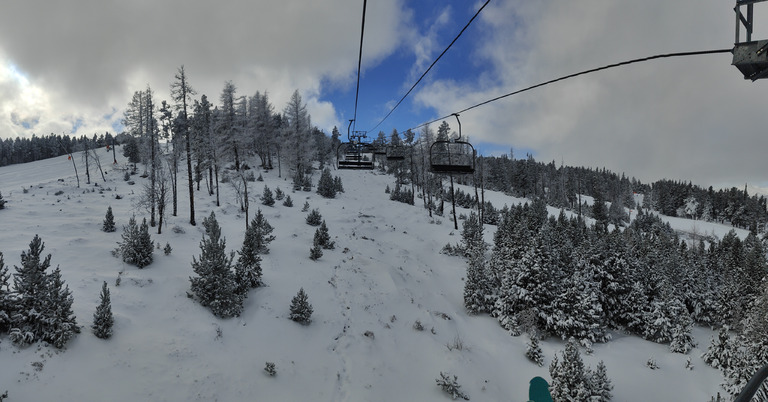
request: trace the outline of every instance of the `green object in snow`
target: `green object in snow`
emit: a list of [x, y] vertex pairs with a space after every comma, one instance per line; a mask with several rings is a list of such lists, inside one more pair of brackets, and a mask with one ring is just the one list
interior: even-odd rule
[[546, 380], [540, 377], [535, 377], [530, 381], [529, 394], [529, 402], [553, 402], [551, 395], [549, 391], [549, 386]]

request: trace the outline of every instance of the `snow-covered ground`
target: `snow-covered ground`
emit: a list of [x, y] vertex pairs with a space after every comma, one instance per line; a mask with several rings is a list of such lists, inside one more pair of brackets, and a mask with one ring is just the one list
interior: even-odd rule
[[[6, 335], [0, 338], [0, 394], [7, 389], [10, 401], [150, 401], [444, 401], [450, 397], [435, 385], [441, 371], [457, 375], [463, 391], [476, 401], [527, 401], [529, 381], [536, 375], [549, 379], [547, 367], [554, 355], [565, 348], [558, 338], [542, 341], [545, 367], [533, 365], [524, 355], [527, 336], [511, 337], [490, 316], [467, 316], [463, 307], [464, 260], [438, 253], [446, 243], [459, 243], [460, 237], [449, 218], [430, 218], [424, 208], [390, 201], [383, 189], [395, 179], [369, 171], [334, 171], [342, 180], [345, 192], [334, 199], [325, 199], [313, 192], [290, 192], [290, 181], [277, 177], [277, 171], [263, 172], [264, 182], [251, 182], [252, 214], [260, 207], [277, 235], [262, 263], [265, 286], [251, 291], [241, 318], [218, 319], [187, 296], [192, 257], [200, 255], [201, 221], [214, 210], [230, 250], [240, 249], [246, 224], [228, 184], [222, 184], [221, 208], [204, 192], [196, 192], [197, 226], [190, 226], [186, 188], [180, 187], [179, 216], [169, 218], [162, 235], [152, 234], [154, 242], [174, 248], [168, 257], [157, 249], [154, 263], [143, 269], [124, 264], [111, 255], [130, 216], [148, 216], [133, 206], [144, 179], [131, 186], [122, 180], [122, 173], [109, 166], [106, 183], [93, 171], [91, 185], [85, 185], [84, 166], [77, 156], [82, 185], [77, 189], [72, 163], [65, 157], [0, 168], [0, 191], [9, 204], [0, 213], [0, 248], [11, 271], [35, 234], [39, 234], [74, 296], [74, 310], [83, 329], [62, 351], [36, 344], [22, 349], [11, 344]], [[699, 356], [708, 345], [713, 332], [699, 328], [693, 331], [699, 346], [688, 355], [670, 354], [667, 347], [617, 333], [610, 343], [594, 345], [594, 354], [582, 358], [593, 368], [603, 359], [614, 386], [614, 401], [705, 401], [720, 390], [721, 373], [706, 366]], [[315, 229], [304, 222], [307, 213], [300, 210], [305, 202], [322, 213], [336, 246], [315, 262], [308, 258]], [[113, 338], [101, 341], [89, 329], [103, 280], [110, 286], [115, 325]], [[290, 301], [302, 286], [314, 308], [313, 322], [305, 327], [288, 319]], [[294, 206], [263, 207], [257, 199], [266, 184], [274, 191], [278, 186], [293, 198]], [[108, 206], [112, 205], [119, 230], [113, 234], [99, 231]], [[728, 227], [681, 220], [674, 227], [696, 225], [699, 232], [727, 233]], [[485, 193], [496, 207], [523, 201], [492, 192]], [[276, 363], [277, 375], [271, 378], [263, 370], [267, 361]], [[645, 365], [653, 357], [661, 368], [652, 371]], [[417, 320], [424, 326], [422, 332], [413, 328]], [[695, 369], [685, 369], [689, 356]], [[488, 240], [494, 227], [486, 226]], [[122, 271], [120, 286], [115, 282]]]

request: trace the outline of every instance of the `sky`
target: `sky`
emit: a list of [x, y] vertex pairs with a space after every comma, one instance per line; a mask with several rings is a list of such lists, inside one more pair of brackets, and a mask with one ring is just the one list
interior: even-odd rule
[[[134, 92], [152, 87], [157, 101], [170, 100], [169, 85], [181, 64], [197, 93], [217, 102], [226, 81], [233, 81], [240, 97], [267, 91], [276, 111], [282, 111], [294, 90], [299, 90], [315, 125], [329, 134], [334, 125], [345, 135], [350, 118], [356, 130], [401, 132], [503, 94], [566, 75], [620, 61], [668, 53], [732, 48], [734, 39], [733, 3], [713, 0], [581, 1], [577, 2], [492, 0], [419, 85], [387, 119], [380, 122], [485, 2], [464, 0], [370, 1], [367, 5], [358, 103], [355, 115], [355, 95], [363, 2], [359, 0], [285, 1], [278, 2], [225, 0], [219, 2], [79, 0], [40, 3], [27, 0], [5, 0], [0, 18], [0, 138], [64, 133], [78, 135], [121, 131], [122, 113]], [[467, 111], [461, 115], [462, 133], [482, 154], [524, 157], [530, 152], [539, 161], [612, 170], [648, 182], [666, 178], [717, 187], [768, 186], [768, 137], [763, 119], [765, 82], [744, 80], [727, 53], [650, 61], [569, 79]], [[768, 5], [757, 3], [754, 39], [768, 38]], [[445, 120], [458, 132], [455, 117]]]

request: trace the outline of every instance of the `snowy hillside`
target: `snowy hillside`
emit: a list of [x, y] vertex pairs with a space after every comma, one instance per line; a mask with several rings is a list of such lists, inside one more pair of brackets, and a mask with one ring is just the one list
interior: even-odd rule
[[[190, 225], [185, 189], [181, 186], [178, 217], [168, 217], [162, 235], [151, 234], [156, 244], [169, 244], [174, 251], [168, 256], [156, 249], [153, 263], [142, 270], [125, 264], [111, 255], [129, 218], [149, 215], [133, 206], [145, 180], [133, 175], [136, 185], [126, 184], [122, 172], [109, 167], [106, 184], [94, 173], [91, 185], [86, 185], [80, 165], [81, 187], [77, 188], [72, 163], [65, 157], [0, 168], [0, 191], [9, 204], [0, 213], [0, 250], [12, 272], [35, 234], [39, 234], [74, 295], [74, 310], [83, 331], [61, 350], [37, 344], [21, 349], [4, 337], [0, 338], [0, 394], [7, 389], [10, 401], [149, 401], [408, 401], [444, 401], [450, 398], [434, 383], [442, 371], [458, 375], [458, 382], [473, 401], [526, 401], [529, 381], [536, 375], [549, 379], [547, 368], [554, 355], [564, 349], [564, 342], [551, 338], [543, 341], [544, 368], [531, 363], [524, 355], [527, 336], [511, 337], [492, 317], [467, 315], [463, 305], [464, 259], [439, 254], [445, 243], [459, 243], [460, 237], [449, 217], [430, 218], [417, 199], [416, 207], [391, 201], [384, 190], [395, 178], [368, 171], [332, 171], [342, 179], [345, 192], [330, 200], [311, 192], [290, 192], [291, 182], [277, 177], [277, 171], [261, 172], [265, 182], [250, 182], [252, 217], [259, 207], [275, 230], [276, 237], [262, 263], [264, 286], [250, 291], [241, 317], [222, 320], [188, 297], [192, 257], [199, 256], [203, 227]], [[688, 355], [668, 353], [668, 347], [616, 333], [608, 344], [595, 344], [593, 355], [582, 355], [586, 364], [594, 368], [602, 359], [613, 383], [615, 401], [705, 401], [720, 391], [721, 373], [705, 365], [699, 356], [709, 344], [712, 331], [696, 328], [697, 347]], [[240, 249], [246, 224], [229, 184], [222, 184], [221, 207], [203, 191], [195, 193], [198, 224], [214, 210], [230, 251]], [[304, 202], [320, 211], [337, 246], [314, 262], [308, 257], [315, 228], [305, 224]], [[98, 339], [89, 331], [103, 281], [109, 284], [115, 318], [114, 336], [108, 340]], [[303, 286], [314, 309], [311, 325], [303, 326], [288, 319], [290, 300]], [[258, 199], [265, 185], [274, 190], [279, 187], [293, 198], [294, 207], [261, 206]], [[119, 231], [107, 234], [100, 230], [108, 206], [112, 206]], [[494, 192], [485, 194], [496, 207], [519, 201]], [[703, 232], [725, 233], [729, 228], [713, 225], [696, 229]], [[264, 372], [265, 362], [275, 362], [277, 373], [273, 378]], [[658, 371], [645, 366], [650, 357], [658, 361]], [[685, 368], [689, 356], [696, 368]], [[489, 242], [494, 228], [486, 226]], [[692, 222], [680, 222], [674, 225], [678, 229]], [[424, 330], [414, 329], [418, 320]]]

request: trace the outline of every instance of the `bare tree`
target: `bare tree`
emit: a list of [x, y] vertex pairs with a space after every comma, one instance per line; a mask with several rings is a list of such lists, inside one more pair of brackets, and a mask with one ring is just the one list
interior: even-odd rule
[[175, 80], [171, 85], [171, 93], [172, 99], [176, 102], [175, 106], [179, 113], [179, 130], [185, 138], [186, 156], [187, 162], [188, 182], [190, 209], [190, 225], [196, 225], [194, 203], [194, 191], [191, 160], [192, 162], [191, 142], [187, 111], [188, 103], [195, 92], [189, 84], [185, 72], [183, 64], [178, 70], [175, 76]]

